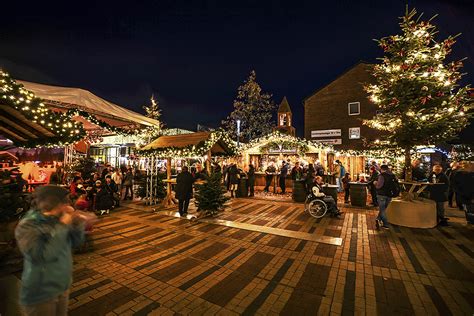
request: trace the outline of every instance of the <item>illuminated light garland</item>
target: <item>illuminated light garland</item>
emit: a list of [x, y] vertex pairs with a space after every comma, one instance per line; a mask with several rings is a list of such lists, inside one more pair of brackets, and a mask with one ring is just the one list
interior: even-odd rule
[[46, 137], [39, 139], [32, 139], [25, 142], [16, 141], [15, 145], [19, 147], [28, 148], [32, 148], [40, 146], [47, 147], [63, 147], [74, 143], [85, 137], [85, 132], [80, 122], [68, 122], [66, 127], [61, 123], [70, 119], [66, 115], [52, 111], [46, 108], [42, 100], [36, 97], [34, 93], [24, 89], [23, 85], [17, 83], [14, 79], [10, 77], [8, 73], [0, 69], [1, 86], [0, 91], [0, 98], [3, 99], [2, 104], [9, 106], [22, 113], [28, 119], [34, 123], [38, 124], [55, 135], [52, 137]]
[[324, 145], [320, 143], [316, 143], [303, 139], [279, 132], [280, 131], [275, 131], [271, 133], [253, 140], [248, 143], [241, 146], [241, 152], [258, 146], [261, 144], [265, 144], [260, 147], [260, 152], [265, 153], [271, 146], [276, 145], [276, 146], [281, 145], [282, 147], [287, 146], [293, 146], [297, 148], [298, 152], [304, 155], [309, 149], [309, 147], [314, 147], [319, 150], [332, 150], [333, 146]]
[[71, 109], [66, 112], [66, 116], [71, 119], [76, 116], [79, 116], [96, 125], [106, 130], [114, 133], [120, 135], [126, 136], [133, 135], [137, 135], [141, 133], [141, 129], [120, 128], [109, 124], [104, 121], [98, 119], [92, 114], [82, 110], [75, 109]]
[[407, 11], [406, 15], [401, 18], [400, 26], [403, 34], [385, 37], [378, 41], [380, 47], [384, 50], [385, 54], [380, 64], [374, 65], [372, 73], [377, 82], [365, 86], [369, 100], [378, 105], [378, 112], [373, 119], [364, 121], [364, 125], [387, 132], [380, 141], [369, 144], [377, 150], [384, 146], [393, 150], [393, 157], [402, 154], [409, 160], [411, 154], [417, 146], [428, 144], [438, 144], [455, 137], [460, 130], [467, 125], [473, 113], [466, 110], [471, 101], [468, 92], [469, 86], [458, 88], [457, 83], [463, 75], [459, 70], [463, 65], [462, 60], [443, 63], [451, 52], [451, 48], [457, 36], [451, 36], [440, 42], [435, 42], [436, 27], [429, 21], [420, 21], [415, 10]]
[[[194, 158], [201, 157], [205, 156], [215, 143], [219, 141], [223, 141], [227, 145], [229, 149], [229, 153], [223, 154], [215, 154], [218, 156], [236, 156], [239, 152], [234, 142], [226, 132], [221, 130], [217, 130], [210, 133], [208, 140], [203, 141], [196, 145], [190, 145], [183, 147], [170, 147], [155, 149], [144, 150], [137, 149], [136, 153], [143, 157], [175, 158]], [[186, 138], [186, 134], [182, 136]]]

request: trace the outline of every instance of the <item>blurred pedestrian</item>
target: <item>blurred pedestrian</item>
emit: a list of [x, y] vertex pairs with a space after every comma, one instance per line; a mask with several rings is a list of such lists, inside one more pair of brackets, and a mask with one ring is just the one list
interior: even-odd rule
[[84, 236], [84, 218], [75, 213], [70, 203], [68, 190], [57, 186], [47, 186], [37, 188], [34, 194], [34, 209], [28, 212], [24, 218], [20, 221], [15, 231], [15, 235], [18, 246], [24, 257], [24, 262], [20, 295], [20, 303], [26, 315], [67, 315], [69, 290], [72, 280], [73, 261], [71, 250], [82, 243]]

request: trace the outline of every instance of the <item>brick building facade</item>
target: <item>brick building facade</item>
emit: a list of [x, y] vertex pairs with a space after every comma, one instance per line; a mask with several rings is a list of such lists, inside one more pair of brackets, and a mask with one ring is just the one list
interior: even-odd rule
[[371, 64], [360, 62], [333, 81], [315, 92], [304, 100], [304, 124], [305, 138], [309, 140], [322, 142], [334, 145], [334, 149], [364, 149], [363, 138], [374, 140], [378, 138], [380, 132], [370, 128], [362, 124], [362, 120], [372, 118], [376, 113], [377, 107], [367, 99], [367, 93], [363, 90], [363, 85], [374, 80], [370, 74]]

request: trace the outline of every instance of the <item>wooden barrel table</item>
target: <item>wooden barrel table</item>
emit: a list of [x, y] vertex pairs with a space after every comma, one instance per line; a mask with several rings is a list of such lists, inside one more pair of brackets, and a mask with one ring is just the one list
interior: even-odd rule
[[248, 196], [247, 179], [248, 178], [241, 178], [239, 181], [238, 188], [236, 192], [236, 197], [246, 197]]
[[350, 201], [352, 206], [362, 207], [366, 207], [367, 195], [367, 183], [354, 182], [350, 182]]
[[322, 187], [323, 192], [327, 195], [332, 196], [335, 202], [337, 203], [338, 199], [337, 191], [338, 187], [337, 185], [328, 184], [324, 184]]
[[293, 181], [292, 197], [293, 201], [298, 202], [305, 202], [307, 195], [306, 188], [304, 180], [299, 180], [301, 181]]

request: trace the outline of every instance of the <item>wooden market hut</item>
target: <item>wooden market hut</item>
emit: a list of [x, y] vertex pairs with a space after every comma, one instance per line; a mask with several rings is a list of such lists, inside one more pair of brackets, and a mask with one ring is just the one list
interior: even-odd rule
[[231, 156], [237, 154], [237, 149], [233, 142], [227, 134], [221, 131], [215, 131], [211, 132], [201, 132], [179, 135], [170, 135], [162, 136], [140, 149], [140, 154], [147, 157], [146, 170], [147, 168], [147, 198], [151, 201], [155, 201], [153, 185], [158, 174], [157, 162], [166, 158], [167, 164], [167, 177], [166, 181], [167, 185], [167, 195], [163, 202], [164, 207], [169, 207], [173, 205], [175, 201], [172, 195], [172, 189], [171, 187], [174, 182], [171, 177], [171, 167], [172, 159], [183, 159], [190, 158], [205, 157], [207, 171], [210, 173], [211, 169], [211, 158], [217, 156]]
[[[305, 164], [314, 163], [319, 161], [323, 167], [327, 170], [327, 154], [332, 150], [331, 146], [313, 143], [303, 139], [276, 131], [257, 139], [245, 145], [241, 148], [242, 163], [245, 167], [252, 163], [256, 170], [256, 186], [264, 186], [264, 171], [268, 163], [285, 161], [289, 160], [293, 163], [296, 161], [304, 162]], [[291, 188], [290, 179], [286, 186]]]

